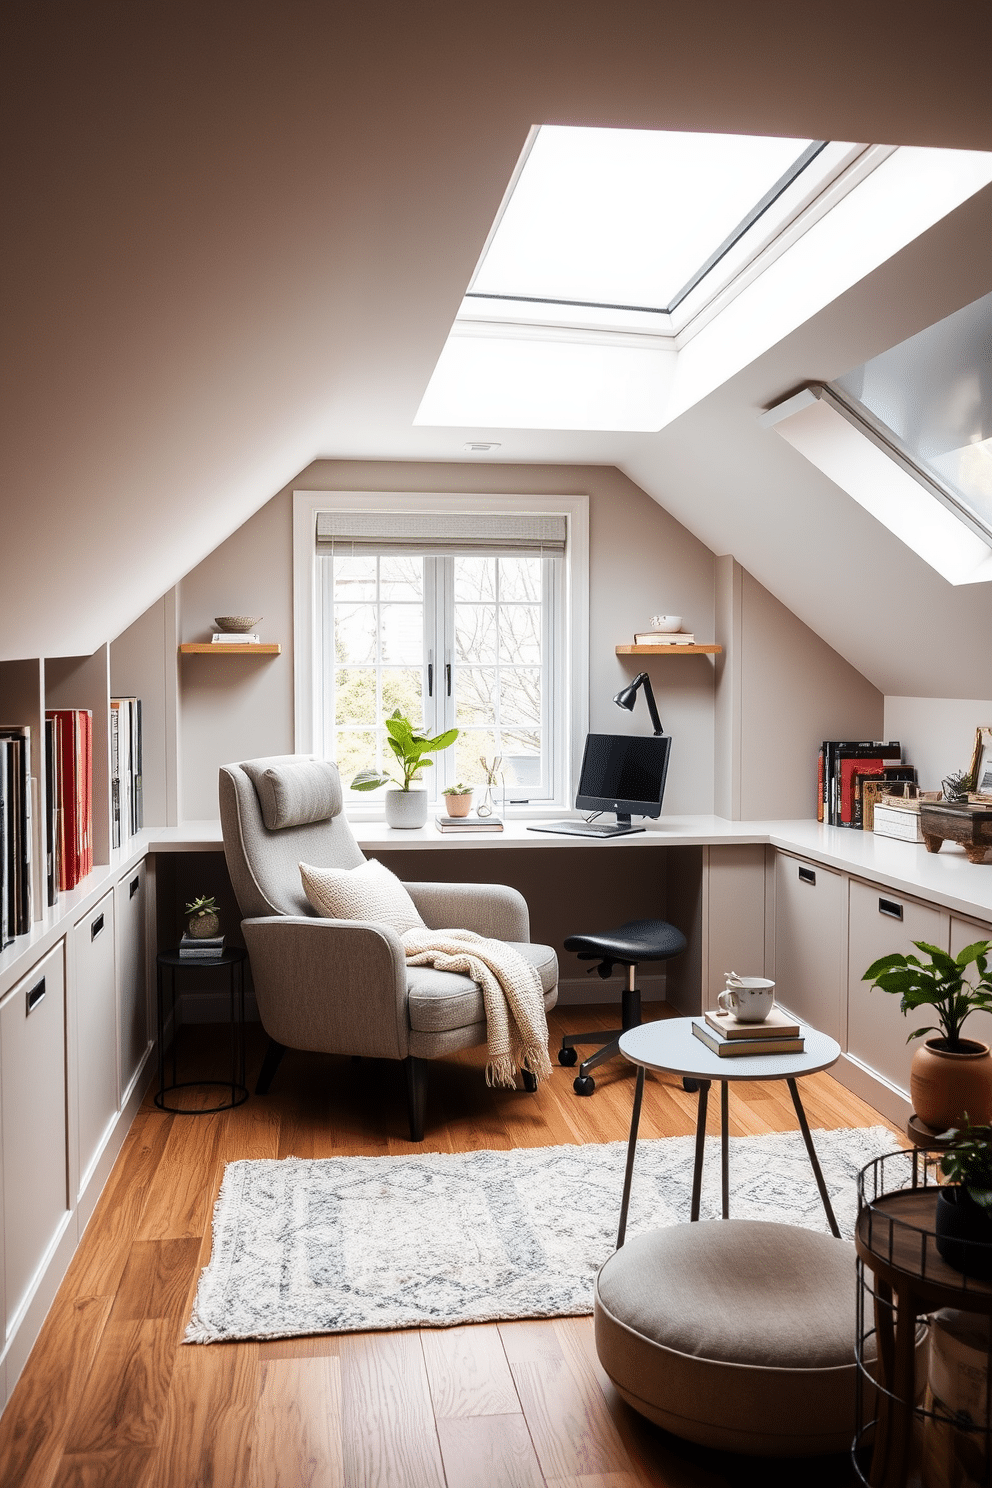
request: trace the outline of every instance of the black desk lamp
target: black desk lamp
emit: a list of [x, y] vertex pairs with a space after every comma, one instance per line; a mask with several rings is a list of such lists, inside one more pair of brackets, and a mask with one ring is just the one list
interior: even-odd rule
[[614, 700], [617, 705], [631, 712], [635, 706], [638, 689], [643, 686], [650, 716], [656, 737], [662, 735], [664, 731], [659, 716], [649, 678], [647, 672], [641, 672], [628, 687], [624, 688], [615, 696]]

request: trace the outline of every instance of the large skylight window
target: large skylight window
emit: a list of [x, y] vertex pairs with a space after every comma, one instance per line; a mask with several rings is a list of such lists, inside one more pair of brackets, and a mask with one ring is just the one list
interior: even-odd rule
[[822, 149], [823, 143], [801, 139], [546, 126], [537, 132], [467, 296], [670, 313], [713, 264], [760, 218]]

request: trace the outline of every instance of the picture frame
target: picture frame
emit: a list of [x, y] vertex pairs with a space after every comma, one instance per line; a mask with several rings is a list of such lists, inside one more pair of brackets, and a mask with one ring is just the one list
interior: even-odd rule
[[970, 799], [992, 802], [992, 724], [979, 725], [976, 734], [975, 746], [971, 768], [972, 789]]

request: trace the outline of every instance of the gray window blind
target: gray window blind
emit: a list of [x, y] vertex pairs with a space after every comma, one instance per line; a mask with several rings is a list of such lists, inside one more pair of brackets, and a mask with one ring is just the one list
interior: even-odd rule
[[549, 556], [566, 551], [567, 517], [563, 514], [534, 514], [326, 511], [316, 513], [316, 546], [318, 553], [349, 555], [369, 551], [387, 555], [414, 553], [435, 557], [452, 554], [531, 555]]

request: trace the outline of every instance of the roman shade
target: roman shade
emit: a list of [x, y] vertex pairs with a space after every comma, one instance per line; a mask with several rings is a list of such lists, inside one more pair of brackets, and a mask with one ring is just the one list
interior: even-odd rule
[[316, 552], [347, 556], [369, 551], [386, 556], [408, 554], [439, 556], [462, 553], [520, 556], [527, 555], [548, 557], [565, 552], [568, 520], [564, 513], [479, 513], [355, 511], [319, 511], [316, 515]]

